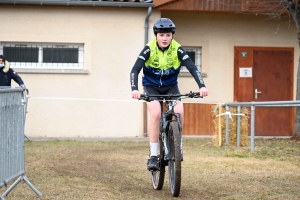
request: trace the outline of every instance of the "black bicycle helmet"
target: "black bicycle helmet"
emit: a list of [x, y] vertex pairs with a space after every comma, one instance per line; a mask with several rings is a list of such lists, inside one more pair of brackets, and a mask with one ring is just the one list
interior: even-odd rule
[[161, 18], [159, 19], [155, 22], [155, 23], [153, 27], [154, 34], [156, 35], [158, 33], [165, 33], [172, 32], [174, 35], [176, 27], [174, 23], [168, 18]]

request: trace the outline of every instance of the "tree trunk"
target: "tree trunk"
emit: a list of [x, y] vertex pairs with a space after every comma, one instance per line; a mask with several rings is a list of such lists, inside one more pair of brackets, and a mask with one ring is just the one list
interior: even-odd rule
[[[294, 136], [300, 136], [300, 107], [296, 107], [295, 125], [295, 132]], [[296, 100], [300, 100], [300, 59], [298, 63], [297, 76], [297, 83], [296, 88], [297, 86], [296, 93]], [[300, 34], [298, 31], [298, 40], [300, 35]]]
[[[295, 23], [297, 30], [298, 45], [300, 50], [300, 13], [299, 8], [300, 0], [282, 0], [281, 2], [284, 7], [286, 8], [290, 15], [293, 19]], [[296, 107], [296, 112], [294, 130], [294, 136], [300, 136], [300, 107]], [[297, 77], [296, 92], [296, 100], [300, 100], [300, 60], [298, 59]], [[299, 57], [300, 59], [300, 54]]]

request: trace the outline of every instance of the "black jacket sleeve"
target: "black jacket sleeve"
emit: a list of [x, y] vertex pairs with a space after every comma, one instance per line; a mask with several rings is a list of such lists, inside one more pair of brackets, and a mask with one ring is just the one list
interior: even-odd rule
[[197, 83], [199, 88], [204, 87], [205, 87], [205, 85], [202, 77], [201, 74], [200, 70], [198, 69], [197, 68], [191, 59], [186, 52], [182, 47], [179, 47], [177, 52], [179, 60], [180, 60], [181, 64], [181, 66], [185, 66], [189, 71], [194, 78]]
[[131, 88], [132, 92], [134, 90], [138, 90], [138, 76], [141, 70], [145, 65], [145, 62], [149, 59], [150, 53], [150, 48], [147, 46], [145, 46], [141, 53], [139, 55], [130, 73], [130, 78]]
[[22, 85], [24, 85], [24, 83], [20, 76], [12, 69], [10, 67], [9, 72], [10, 74], [12, 79], [21, 86]]

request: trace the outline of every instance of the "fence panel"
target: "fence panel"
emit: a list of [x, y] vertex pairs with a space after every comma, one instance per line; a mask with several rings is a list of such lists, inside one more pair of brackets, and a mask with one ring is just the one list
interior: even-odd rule
[[42, 196], [42, 194], [32, 185], [28, 179], [25, 174], [25, 162], [24, 139], [24, 131], [25, 117], [24, 106], [27, 102], [26, 89], [18, 88], [4, 87], [0, 87], [0, 188], [4, 186], [6, 187], [11, 181], [15, 180], [15, 182], [7, 189], [3, 195], [0, 194], [0, 199], [4, 199], [4, 195], [5, 196], [22, 180], [26, 182], [36, 193], [37, 195]]

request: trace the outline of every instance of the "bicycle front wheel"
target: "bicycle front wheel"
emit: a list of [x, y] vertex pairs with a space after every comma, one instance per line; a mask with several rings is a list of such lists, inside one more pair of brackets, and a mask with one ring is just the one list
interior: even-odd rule
[[153, 189], [157, 190], [161, 190], [163, 187], [165, 175], [165, 169], [164, 152], [164, 148], [162, 135], [160, 133], [159, 140], [159, 153], [158, 158], [159, 156], [159, 162], [160, 170], [151, 171], [151, 177]]
[[176, 121], [172, 121], [169, 126], [168, 132], [169, 154], [169, 168], [168, 166], [169, 175], [170, 189], [173, 197], [178, 197], [180, 192], [181, 182], [181, 134], [179, 130], [179, 126], [177, 122]]

